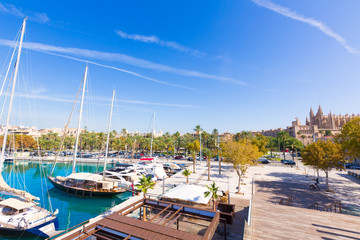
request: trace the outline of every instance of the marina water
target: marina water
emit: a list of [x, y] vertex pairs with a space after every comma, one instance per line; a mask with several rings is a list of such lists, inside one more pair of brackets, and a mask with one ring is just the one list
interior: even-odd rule
[[[52, 184], [48, 181], [47, 176], [51, 169], [53, 163], [49, 162], [43, 162], [27, 160], [28, 161], [18, 161], [13, 164], [5, 164], [3, 170], [2, 175], [9, 185], [18, 189], [24, 189], [33, 195], [39, 197], [41, 206], [49, 210], [53, 209], [53, 211], [59, 209], [58, 219], [59, 223], [59, 229], [64, 230], [83, 222], [104, 212], [116, 205], [126, 200], [133, 195], [131, 192], [126, 192], [118, 195], [112, 198], [85, 198], [73, 196], [54, 188]], [[103, 163], [99, 162], [100, 163], [77, 163], [76, 170], [78, 172], [101, 172], [103, 169]], [[58, 163], [55, 168], [53, 176], [68, 176], [71, 172], [71, 163]], [[113, 164], [108, 164], [108, 169], [114, 166]], [[3, 239], [0, 232], [0, 239]]]

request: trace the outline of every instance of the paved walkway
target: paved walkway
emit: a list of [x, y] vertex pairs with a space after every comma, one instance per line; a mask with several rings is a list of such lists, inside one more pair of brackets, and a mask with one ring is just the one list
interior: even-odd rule
[[[205, 161], [200, 165], [196, 165], [196, 173], [192, 173], [189, 177], [189, 184], [195, 184], [204, 186], [211, 184], [214, 180], [220, 191], [230, 191], [231, 203], [236, 204], [236, 215], [234, 224], [229, 226], [230, 234], [227, 239], [243, 239], [242, 235], [243, 225], [247, 217], [248, 205], [251, 195], [253, 178], [263, 187], [264, 198], [270, 199], [268, 204], [274, 206], [278, 203], [281, 196], [286, 196], [292, 193], [295, 197], [295, 205], [298, 207], [306, 208], [314, 202], [319, 201], [321, 205], [337, 200], [341, 200], [349, 209], [353, 209], [360, 205], [360, 187], [359, 180], [347, 175], [347, 172], [334, 171], [330, 172], [329, 177], [330, 187], [335, 193], [326, 193], [322, 191], [312, 195], [313, 191], [309, 189], [309, 185], [313, 182], [314, 172], [311, 168], [303, 166], [300, 162], [298, 167], [283, 166], [280, 162], [268, 165], [260, 165], [249, 168], [247, 174], [242, 180], [241, 191], [243, 195], [236, 194], [237, 190], [238, 177], [232, 166], [227, 164], [222, 163], [222, 174], [219, 176], [219, 171], [218, 162], [211, 162], [210, 182], [207, 179], [207, 168]], [[149, 196], [161, 196], [164, 188], [165, 192], [175, 186], [186, 183], [186, 178], [179, 172], [170, 178], [166, 179], [164, 183], [158, 182], [155, 188], [149, 191]], [[277, 194], [272, 197], [266, 196], [266, 188], [270, 188]], [[325, 189], [324, 173], [320, 172], [321, 189]], [[270, 220], [276, 223], [278, 219], [276, 214], [278, 210], [273, 209], [275, 215]], [[278, 190], [284, 185], [290, 186], [292, 184], [291, 188], [287, 190]], [[224, 239], [220, 232], [214, 236], [214, 239]], [[122, 206], [127, 205], [135, 199], [130, 199], [121, 204]], [[193, 171], [192, 162], [186, 162], [190, 165], [188, 170]], [[296, 218], [290, 220], [295, 224], [288, 227], [295, 227], [296, 223]], [[325, 239], [341, 239], [333, 236], [333, 238], [329, 237]], [[277, 184], [271, 186], [270, 181]], [[281, 228], [281, 224], [276, 226]], [[341, 230], [337, 234], [341, 235]], [[268, 238], [272, 240], [277, 238]], [[319, 231], [325, 231], [320, 229]]]

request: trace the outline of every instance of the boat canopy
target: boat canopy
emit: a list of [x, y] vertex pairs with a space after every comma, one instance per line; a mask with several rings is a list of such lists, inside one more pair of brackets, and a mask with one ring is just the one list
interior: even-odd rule
[[208, 190], [207, 188], [202, 186], [194, 185], [183, 184], [171, 189], [163, 195], [163, 197], [171, 199], [175, 199], [188, 201], [203, 204], [208, 204], [211, 198], [211, 194], [207, 197], [205, 197], [205, 192], [209, 191]]
[[67, 178], [67, 179], [84, 180], [90, 181], [94, 181], [94, 182], [102, 180], [103, 178], [102, 176], [97, 174], [89, 173], [79, 172], [81, 173], [76, 173], [70, 174]]
[[111, 190], [114, 186], [114, 182], [104, 181], [101, 181], [97, 182], [102, 184], [102, 189]]
[[19, 210], [32, 207], [35, 205], [34, 203], [30, 202], [21, 201], [21, 200], [14, 198], [8, 198], [8, 199], [1, 201], [0, 200], [0, 205], [12, 208], [18, 210]]
[[0, 192], [4, 192], [3, 193], [12, 195], [17, 196], [23, 198], [28, 201], [40, 200], [39, 199], [39, 198], [34, 196], [27, 192], [22, 190], [17, 190], [19, 189], [12, 188], [8, 185], [0, 174]]

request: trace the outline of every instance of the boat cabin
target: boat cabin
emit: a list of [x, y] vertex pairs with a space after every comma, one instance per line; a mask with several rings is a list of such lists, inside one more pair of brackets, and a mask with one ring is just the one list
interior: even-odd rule
[[22, 201], [18, 199], [14, 198], [10, 198], [0, 202], [0, 206], [1, 212], [3, 215], [9, 216], [23, 213], [35, 205], [34, 203]]

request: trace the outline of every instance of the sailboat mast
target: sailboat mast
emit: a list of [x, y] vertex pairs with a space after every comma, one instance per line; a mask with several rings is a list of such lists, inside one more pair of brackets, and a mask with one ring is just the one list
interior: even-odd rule
[[15, 64], [15, 70], [13, 80], [11, 95], [10, 99], [8, 112], [6, 125], [4, 135], [2, 149], [0, 159], [0, 173], [1, 173], [4, 160], [5, 151], [7, 139], [8, 132], [10, 119], [12, 107], [14, 92], [17, 78], [18, 70], [20, 62], [21, 53], [23, 41], [25, 30], [27, 18], [25, 18], [23, 22], [20, 40], [19, 46], [16, 63]]
[[150, 159], [152, 157], [153, 147], [154, 128], [155, 113], [155, 112], [153, 113], [152, 126], [151, 141], [150, 155]]
[[105, 172], [106, 168], [107, 160], [109, 145], [109, 141], [111, 125], [112, 115], [113, 110], [113, 106], [115, 95], [115, 90], [113, 90], [112, 98], [112, 102], [110, 110], [109, 119], [108, 129], [107, 136], [106, 148], [105, 152], [104, 163], [103, 178], [105, 178]]
[[85, 91], [87, 77], [88, 67], [87, 65], [86, 67], [83, 80], [82, 96], [81, 100], [80, 111], [78, 122], [77, 131], [76, 140], [75, 144], [74, 155], [72, 169], [72, 173], [75, 173], [76, 161], [78, 146], [79, 139], [80, 133], [81, 122], [82, 116], [83, 106]]

